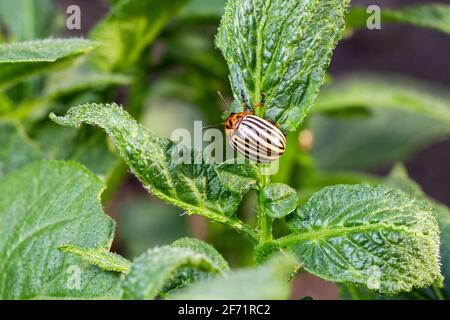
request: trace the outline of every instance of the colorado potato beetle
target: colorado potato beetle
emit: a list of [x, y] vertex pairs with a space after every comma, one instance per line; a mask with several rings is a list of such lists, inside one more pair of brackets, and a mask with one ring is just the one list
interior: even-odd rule
[[233, 148], [250, 160], [259, 163], [270, 163], [276, 160], [285, 152], [286, 146], [286, 136], [275, 125], [247, 111], [236, 113], [231, 113], [225, 123], [225, 133], [228, 141]]

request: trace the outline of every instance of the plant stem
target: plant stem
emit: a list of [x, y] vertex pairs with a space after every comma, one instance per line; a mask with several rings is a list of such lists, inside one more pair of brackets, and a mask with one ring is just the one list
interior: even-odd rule
[[[270, 216], [267, 215], [265, 208], [265, 198], [262, 190], [266, 186], [270, 184], [270, 175], [263, 175], [261, 181], [259, 182], [258, 201], [258, 211], [257, 215], [259, 235], [259, 243], [261, 244], [272, 240], [272, 224]], [[263, 169], [265, 168], [262, 164], [261, 167]]]
[[440, 289], [436, 285], [432, 285], [432, 289], [434, 293], [438, 299], [439, 300], [445, 300], [445, 298], [442, 293]]

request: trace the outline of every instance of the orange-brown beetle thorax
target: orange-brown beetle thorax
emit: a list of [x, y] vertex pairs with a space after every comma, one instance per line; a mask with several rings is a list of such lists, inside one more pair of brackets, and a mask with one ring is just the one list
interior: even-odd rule
[[247, 115], [252, 114], [251, 112], [240, 112], [238, 113], [231, 113], [225, 122], [225, 132], [227, 135], [232, 133], [238, 126], [239, 124]]

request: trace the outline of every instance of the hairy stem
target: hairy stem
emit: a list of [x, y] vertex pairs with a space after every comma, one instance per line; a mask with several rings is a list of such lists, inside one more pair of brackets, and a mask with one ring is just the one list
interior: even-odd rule
[[432, 285], [432, 289], [438, 300], [445, 300], [445, 298], [440, 289], [436, 285]]
[[[272, 224], [270, 216], [267, 213], [265, 209], [265, 198], [262, 190], [266, 186], [270, 184], [270, 176], [264, 175], [259, 183], [258, 200], [258, 210], [257, 215], [259, 235], [259, 243], [261, 244], [272, 240]], [[263, 166], [260, 167], [264, 168]]]

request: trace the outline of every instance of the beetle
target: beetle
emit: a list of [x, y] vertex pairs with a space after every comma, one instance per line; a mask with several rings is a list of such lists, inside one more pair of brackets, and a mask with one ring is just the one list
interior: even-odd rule
[[232, 147], [248, 159], [257, 163], [270, 163], [277, 160], [286, 150], [286, 138], [282, 131], [273, 124], [255, 115], [250, 110], [237, 113], [231, 113], [225, 122], [225, 133], [228, 141]]

